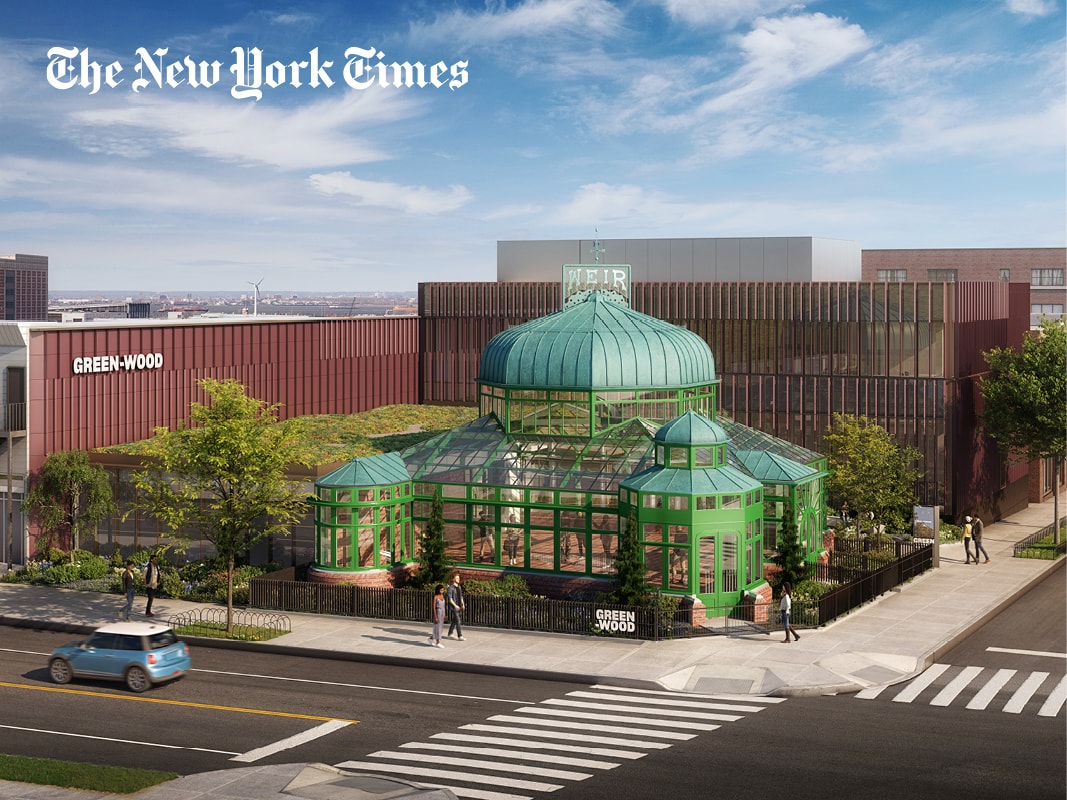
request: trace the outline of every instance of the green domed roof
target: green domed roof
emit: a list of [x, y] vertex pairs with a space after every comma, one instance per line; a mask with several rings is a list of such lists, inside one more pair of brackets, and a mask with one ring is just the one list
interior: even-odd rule
[[406, 482], [411, 479], [403, 460], [398, 453], [389, 452], [372, 456], [354, 459], [316, 480], [316, 487], [372, 487]]
[[515, 326], [495, 336], [482, 352], [478, 381], [492, 384], [531, 387], [591, 389], [665, 389], [717, 382], [713, 353], [704, 340], [686, 329], [643, 314], [595, 292], [582, 302], [571, 305], [556, 313]]
[[691, 410], [669, 421], [659, 428], [654, 437], [657, 443], [680, 445], [712, 445], [729, 443], [729, 439], [724, 429], [718, 424]]

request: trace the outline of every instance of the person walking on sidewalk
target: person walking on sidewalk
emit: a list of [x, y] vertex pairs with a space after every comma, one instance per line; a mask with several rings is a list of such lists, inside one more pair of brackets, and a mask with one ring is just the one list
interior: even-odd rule
[[144, 578], [147, 594], [147, 600], [145, 612], [145, 616], [150, 618], [155, 616], [152, 611], [153, 603], [156, 593], [161, 584], [161, 575], [158, 563], [158, 556], [153, 553], [145, 569]]
[[780, 609], [783, 628], [785, 635], [784, 643], [790, 643], [790, 634], [798, 641], [800, 637], [792, 627], [790, 622], [792, 601], [791, 599], [792, 585], [787, 581], [782, 584], [781, 591]]
[[462, 614], [465, 609], [465, 602], [461, 585], [461, 577], [458, 572], [453, 575], [452, 580], [448, 586], [446, 595], [447, 603], [452, 615], [451, 621], [447, 636], [452, 639], [454, 631], [460, 642], [465, 640], [462, 632], [461, 619]]
[[443, 647], [441, 640], [445, 615], [446, 600], [445, 597], [445, 588], [443, 584], [436, 584], [434, 591], [434, 596], [432, 600], [432, 618], [433, 628], [429, 640], [429, 645], [439, 648]]
[[[966, 557], [965, 564], [971, 563], [972, 556], [971, 549], [971, 545], [973, 533], [973, 527], [971, 521], [971, 516], [965, 517], [965, 524], [963, 528], [963, 542], [965, 549]], [[974, 554], [974, 564], [978, 563], [977, 553]]]
[[981, 519], [978, 516], [965, 518], [971, 523], [972, 537], [974, 544], [974, 555], [975, 563], [978, 564], [978, 555], [980, 551], [983, 555], [986, 563], [989, 563], [990, 558], [982, 543], [983, 524]]
[[127, 560], [125, 569], [122, 575], [122, 583], [126, 598], [126, 601], [120, 612], [120, 620], [129, 621], [134, 602], [135, 592], [135, 581], [134, 564], [132, 560]]

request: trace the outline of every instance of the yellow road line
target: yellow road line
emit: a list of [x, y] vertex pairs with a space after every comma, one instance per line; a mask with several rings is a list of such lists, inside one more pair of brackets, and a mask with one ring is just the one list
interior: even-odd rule
[[141, 696], [135, 696], [48, 686], [38, 686], [14, 683], [0, 682], [0, 687], [14, 688], [88, 696], [113, 699], [120, 699], [204, 709], [264, 715], [318, 721], [339, 721], [351, 724], [359, 724], [359, 720], [352, 720], [321, 716], [217, 705]]

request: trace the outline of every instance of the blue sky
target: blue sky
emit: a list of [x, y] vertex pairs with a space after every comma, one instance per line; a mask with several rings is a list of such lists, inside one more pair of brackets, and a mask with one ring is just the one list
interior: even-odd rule
[[[1065, 245], [1065, 18], [1062, 0], [784, 2], [774, 0], [555, 0], [289, 2], [226, 0], [147, 3], [41, 1], [5, 4], [0, 16], [0, 250], [50, 256], [50, 289], [129, 292], [240, 291], [261, 278], [263, 296], [290, 291], [409, 290], [424, 280], [494, 280], [496, 240], [603, 237], [811, 236], [857, 240], [863, 248], [1022, 247]], [[378, 62], [441, 64], [438, 86], [363, 86]], [[234, 49], [258, 48], [276, 81], [258, 100], [239, 96]], [[192, 87], [185, 68], [159, 87], [137, 50], [152, 57], [163, 47], [165, 64], [205, 63], [204, 80]], [[82, 49], [92, 64], [121, 66], [96, 91], [80, 66]], [[294, 87], [291, 62], [310, 62], [315, 50], [320, 61], [315, 85], [302, 67]], [[347, 67], [349, 48], [375, 52]], [[79, 51], [70, 66], [52, 49]]]

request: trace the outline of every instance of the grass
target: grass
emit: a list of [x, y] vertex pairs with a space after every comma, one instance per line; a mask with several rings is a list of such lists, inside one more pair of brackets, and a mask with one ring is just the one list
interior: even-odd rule
[[33, 757], [0, 754], [0, 779], [9, 781], [117, 794], [132, 794], [142, 790], [178, 778], [178, 774], [145, 769], [118, 767]]
[[[398, 404], [381, 407], [353, 415], [311, 415], [298, 418], [303, 429], [301, 438], [303, 449], [301, 457], [316, 465], [328, 464], [381, 453], [400, 450], [471, 421], [477, 417], [477, 408], [463, 406], [429, 406]], [[103, 452], [137, 455], [145, 452], [149, 439], [99, 449]]]
[[187, 625], [176, 626], [174, 630], [178, 636], [189, 636], [226, 639], [245, 641], [266, 641], [288, 633], [288, 630], [234, 623], [232, 634], [228, 635], [224, 623], [198, 621]]
[[1065, 533], [1061, 528], [1060, 545], [1053, 544], [1053, 535], [1051, 534], [1045, 538], [1032, 544], [1025, 549], [1015, 553], [1015, 557], [1024, 558], [1054, 560], [1064, 554], [1065, 550]]

